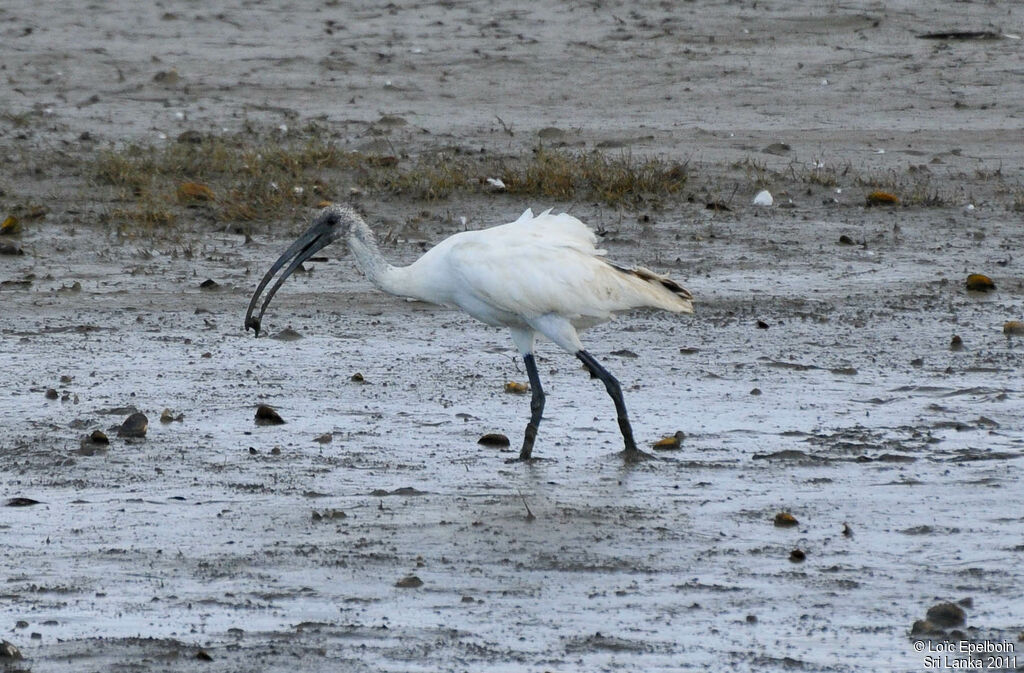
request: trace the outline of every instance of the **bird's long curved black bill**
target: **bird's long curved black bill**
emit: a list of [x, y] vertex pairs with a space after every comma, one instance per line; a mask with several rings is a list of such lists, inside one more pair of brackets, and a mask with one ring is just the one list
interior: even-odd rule
[[[333, 222], [328, 218], [320, 218], [283, 253], [263, 277], [257, 287], [248, 306], [245, 319], [245, 328], [254, 330], [256, 337], [260, 335], [262, 317], [270, 301], [287, 278], [305, 261], [333, 241], [332, 230]], [[264, 290], [280, 269], [285, 269], [266, 295], [260, 307], [258, 315], [253, 316], [253, 312]]]

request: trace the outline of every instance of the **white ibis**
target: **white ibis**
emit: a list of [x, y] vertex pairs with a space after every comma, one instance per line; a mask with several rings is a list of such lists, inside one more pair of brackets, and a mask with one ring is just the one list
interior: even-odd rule
[[[654, 308], [679, 313], [692, 313], [692, 296], [686, 289], [667, 277], [642, 268], [625, 268], [603, 258], [605, 251], [595, 248], [597, 237], [590, 228], [571, 215], [545, 212], [535, 217], [529, 208], [514, 222], [481, 230], [456, 233], [436, 245], [407, 267], [394, 267], [382, 257], [372, 230], [352, 207], [334, 204], [320, 211], [309, 228], [287, 249], [262, 278], [249, 304], [244, 325], [259, 334], [261, 319], [272, 297], [290, 274], [315, 253], [336, 240], [345, 240], [363, 274], [379, 289], [390, 294], [458, 308], [488, 325], [508, 327], [525, 364], [532, 393], [530, 418], [518, 460], [530, 460], [545, 401], [533, 353], [536, 337], [539, 333], [579, 359], [594, 377], [601, 379], [614, 403], [628, 461], [644, 455], [636, 447], [619, 383], [583, 346], [576, 331], [610, 320], [615, 312], [639, 308]], [[285, 269], [266, 295], [255, 318], [253, 312], [266, 287], [281, 268]]]

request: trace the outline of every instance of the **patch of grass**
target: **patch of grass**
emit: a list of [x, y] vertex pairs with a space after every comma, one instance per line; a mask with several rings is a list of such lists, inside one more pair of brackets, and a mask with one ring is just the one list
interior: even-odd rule
[[597, 152], [569, 152], [539, 148], [525, 157], [493, 158], [489, 155], [446, 152], [424, 154], [414, 158], [373, 155], [342, 149], [315, 133], [301, 141], [262, 138], [196, 137], [160, 146], [132, 145], [98, 153], [90, 170], [96, 185], [115, 189], [114, 199], [125, 204], [109, 211], [112, 219], [148, 226], [169, 225], [187, 208], [217, 222], [279, 221], [300, 209], [314, 207], [323, 201], [343, 200], [351, 188], [370, 194], [386, 194], [427, 201], [446, 199], [459, 192], [488, 189], [486, 177], [501, 177], [510, 195], [564, 199], [592, 198], [613, 205], [632, 205], [680, 193], [688, 177], [686, 164], [649, 158], [637, 159], [628, 154], [610, 156]]
[[648, 198], [660, 198], [680, 193], [688, 177], [687, 165], [654, 158], [637, 159], [628, 154], [612, 157], [599, 152], [575, 153], [549, 150], [542, 147], [535, 150], [530, 160], [506, 166], [500, 175], [509, 193], [518, 195], [541, 196], [564, 200], [582, 197], [598, 199], [610, 205], [626, 203], [633, 205]]

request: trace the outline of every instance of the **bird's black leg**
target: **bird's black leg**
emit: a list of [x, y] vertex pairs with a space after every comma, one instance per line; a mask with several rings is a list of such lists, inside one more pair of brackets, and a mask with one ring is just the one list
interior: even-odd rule
[[533, 353], [528, 353], [523, 356], [524, 363], [528, 374], [532, 396], [531, 401], [531, 418], [526, 428], [524, 439], [520, 454], [519, 460], [527, 460], [531, 458], [533, 448], [543, 411], [545, 398], [540, 381]]
[[634, 440], [631, 425], [629, 421], [619, 382], [605, 369], [586, 350], [579, 350], [576, 355], [593, 375], [602, 380], [615, 405], [620, 429], [624, 442], [624, 453], [627, 460], [633, 460], [647, 456], [643, 452], [639, 451]]

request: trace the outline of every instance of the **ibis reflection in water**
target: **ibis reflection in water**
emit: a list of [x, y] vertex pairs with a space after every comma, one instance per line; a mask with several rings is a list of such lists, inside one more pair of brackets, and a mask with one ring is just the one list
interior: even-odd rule
[[[334, 204], [319, 212], [309, 229], [298, 238], [271, 267], [257, 287], [247, 310], [245, 324], [259, 335], [261, 319], [272, 297], [291, 273], [319, 250], [339, 239], [346, 243], [362, 272], [379, 289], [390, 294], [458, 308], [488, 325], [508, 327], [525, 364], [532, 392], [531, 413], [518, 460], [530, 460], [545, 402], [534, 356], [535, 340], [539, 333], [579, 359], [594, 377], [601, 379], [614, 403], [627, 461], [644, 455], [636, 446], [619, 382], [583, 347], [577, 331], [609, 320], [616, 312], [639, 308], [653, 308], [679, 313], [692, 313], [692, 296], [686, 289], [667, 277], [642, 268], [624, 268], [604, 258], [605, 252], [596, 247], [597, 237], [591, 229], [570, 214], [551, 214], [550, 210], [535, 216], [529, 208], [514, 222], [481, 230], [457, 233], [440, 242], [407, 267], [391, 266], [380, 253], [373, 231], [352, 207]], [[284, 269], [261, 302], [258, 315], [252, 315], [268, 284]]]

